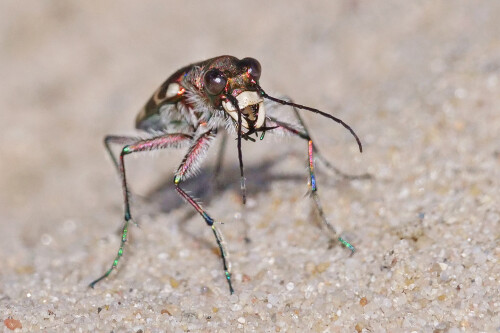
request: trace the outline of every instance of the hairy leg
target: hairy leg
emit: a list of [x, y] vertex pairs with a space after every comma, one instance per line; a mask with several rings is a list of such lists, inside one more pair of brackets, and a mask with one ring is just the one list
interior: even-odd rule
[[[130, 211], [129, 196], [130, 196], [126, 179], [124, 157], [129, 154], [137, 152], [160, 149], [173, 147], [177, 147], [183, 143], [192, 139], [192, 137], [185, 134], [178, 133], [176, 134], [167, 134], [147, 139], [140, 139], [123, 136], [107, 136], [105, 139], [105, 146], [120, 174], [122, 182], [122, 187], [124, 198], [124, 224], [122, 230], [122, 235], [120, 247], [116, 256], [111, 266], [102, 276], [90, 283], [89, 286], [93, 288], [96, 284], [105, 278], [117, 267], [119, 260], [123, 254], [124, 246], [127, 240], [129, 222], [133, 220]], [[111, 150], [109, 144], [111, 143], [124, 144], [119, 157], [119, 160], [116, 159]]]
[[204, 157], [205, 153], [214, 137], [215, 133], [209, 131], [196, 138], [185, 156], [174, 177], [174, 184], [177, 191], [188, 203], [192, 205], [205, 221], [207, 225], [211, 228], [219, 248], [225, 276], [228, 283], [230, 293], [233, 294], [234, 290], [232, 286], [231, 279], [230, 266], [227, 259], [228, 255], [226, 249], [225, 249], [222, 235], [215, 225], [215, 221], [202, 207], [200, 203], [199, 203], [184, 190], [180, 187], [180, 183], [194, 174], [197, 169], [199, 164]]

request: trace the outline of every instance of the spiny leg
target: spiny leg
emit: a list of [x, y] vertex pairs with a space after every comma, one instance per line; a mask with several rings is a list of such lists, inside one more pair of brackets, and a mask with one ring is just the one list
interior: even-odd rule
[[[309, 179], [309, 187], [311, 196], [315, 204], [321, 219], [327, 228], [331, 231], [337, 236], [337, 231], [333, 226], [326, 218], [321, 203], [318, 193], [316, 178], [314, 170], [314, 153], [316, 149], [314, 144], [311, 138], [307, 132], [300, 131], [296, 129], [291, 125], [280, 121], [271, 117], [268, 118], [273, 122], [280, 128], [308, 141], [308, 157]], [[338, 236], [338, 240], [346, 247], [349, 248], [354, 254], [355, 247], [347, 241], [342, 238], [343, 237]]]
[[180, 187], [180, 183], [194, 174], [198, 165], [205, 154], [214, 136], [213, 131], [208, 131], [197, 138], [189, 149], [177, 171], [174, 178], [174, 184], [177, 191], [181, 196], [185, 200], [194, 207], [196, 211], [200, 214], [207, 224], [211, 228], [219, 248], [225, 275], [229, 288], [230, 293], [233, 294], [234, 290], [232, 286], [231, 279], [230, 266], [227, 259], [228, 255], [225, 249], [222, 235], [215, 226], [215, 222], [194, 198], [189, 195]]
[[[193, 139], [190, 135], [180, 134], [168, 134], [144, 140], [138, 139], [134, 140], [129, 137], [120, 137], [108, 136], [105, 140], [106, 147], [117, 166], [122, 180], [122, 187], [124, 198], [124, 223], [122, 231], [122, 236], [119, 250], [111, 266], [102, 276], [90, 283], [89, 286], [93, 288], [96, 284], [108, 276], [117, 266], [120, 258], [122, 258], [124, 246], [127, 240], [129, 222], [133, 220], [130, 212], [129, 195], [124, 162], [124, 156], [136, 152], [160, 149], [179, 146], [182, 142]], [[122, 148], [119, 158], [119, 162], [115, 159], [109, 147], [108, 143], [112, 141], [117, 142], [125, 142], [129, 143]]]

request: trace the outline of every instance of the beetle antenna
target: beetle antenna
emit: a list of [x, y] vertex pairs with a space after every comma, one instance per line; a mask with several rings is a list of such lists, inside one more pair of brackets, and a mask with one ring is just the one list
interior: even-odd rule
[[258, 91], [263, 97], [283, 105], [288, 105], [297, 108], [313, 112], [319, 114], [323, 116], [331, 119], [340, 124], [348, 130], [353, 135], [357, 142], [360, 152], [362, 152], [362, 145], [360, 140], [357, 135], [352, 128], [340, 119], [317, 109], [302, 105], [287, 101], [273, 97], [269, 95], [254, 81], [256, 87]]
[[235, 97], [229, 94], [225, 94], [226, 98], [234, 105], [237, 110], [238, 117], [237, 122], [238, 123], [237, 130], [237, 145], [239, 162], [240, 170], [240, 184], [243, 204], [246, 204], [246, 189], [244, 173], [244, 168], [243, 164], [241, 144], [242, 136], [242, 115], [239, 106], [238, 102]]

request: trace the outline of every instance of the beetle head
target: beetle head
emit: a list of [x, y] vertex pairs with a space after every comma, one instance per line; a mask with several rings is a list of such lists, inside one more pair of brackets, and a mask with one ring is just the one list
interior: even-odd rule
[[262, 127], [265, 121], [265, 112], [263, 99], [255, 87], [260, 77], [261, 71], [261, 67], [258, 61], [252, 58], [245, 58], [241, 60], [230, 56], [224, 56], [213, 59], [211, 63], [206, 66], [202, 75], [203, 88], [211, 100], [215, 107], [221, 107], [238, 123], [238, 112], [241, 112], [241, 123], [243, 127], [249, 130], [256, 130]]

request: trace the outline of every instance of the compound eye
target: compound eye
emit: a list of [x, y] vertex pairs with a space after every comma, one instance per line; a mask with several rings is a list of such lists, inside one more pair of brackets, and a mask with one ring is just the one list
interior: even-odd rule
[[223, 73], [219, 70], [214, 68], [206, 72], [204, 76], [204, 82], [206, 90], [209, 94], [213, 95], [217, 95], [221, 93], [224, 89], [226, 86], [227, 80]]
[[246, 68], [247, 73], [252, 76], [255, 80], [259, 80], [259, 79], [261, 75], [261, 65], [256, 59], [248, 57], [243, 59], [239, 62], [239, 66], [243, 68]]

